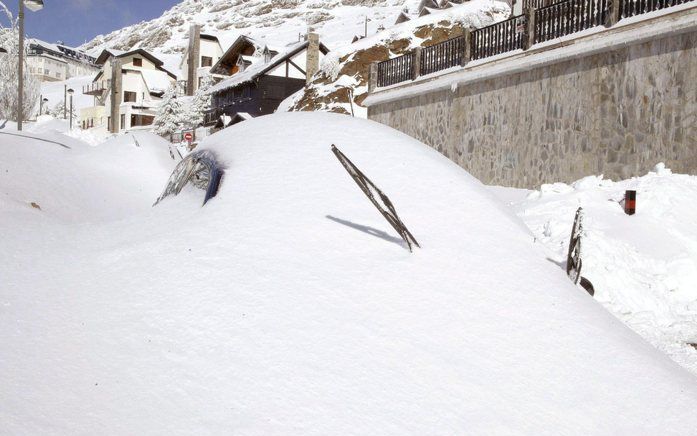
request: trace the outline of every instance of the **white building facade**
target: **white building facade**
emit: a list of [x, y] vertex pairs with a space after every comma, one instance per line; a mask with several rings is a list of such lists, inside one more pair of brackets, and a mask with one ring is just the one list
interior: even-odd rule
[[91, 75], [99, 71], [99, 67], [95, 63], [96, 59], [76, 49], [60, 44], [52, 44], [36, 39], [30, 39], [28, 44], [27, 61], [27, 65], [30, 73], [42, 82], [51, 81], [62, 81], [74, 77]]
[[180, 64], [180, 69], [182, 73], [180, 78], [185, 84], [186, 95], [193, 95], [201, 85], [202, 80], [211, 75], [210, 70], [220, 59], [224, 53], [221, 43], [218, 37], [210, 34], [204, 34], [200, 33], [200, 26], [194, 25], [190, 27], [189, 38], [189, 43], [185, 51]]
[[146, 51], [141, 49], [128, 52], [105, 50], [96, 61], [102, 68], [91, 84], [83, 88], [83, 93], [94, 97], [94, 106], [82, 109], [80, 115], [80, 122], [83, 129], [97, 129], [105, 132], [118, 133], [151, 128], [163, 95], [169, 87], [176, 86], [177, 77], [162, 67], [164, 63]]

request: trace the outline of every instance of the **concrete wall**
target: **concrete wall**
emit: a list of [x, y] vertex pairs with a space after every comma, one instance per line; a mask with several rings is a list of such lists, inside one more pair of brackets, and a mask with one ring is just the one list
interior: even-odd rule
[[697, 174], [697, 30], [668, 36], [510, 74], [498, 74], [451, 89], [429, 91], [391, 101], [379, 102], [369, 107], [369, 118], [396, 128], [434, 147], [485, 183], [530, 188], [554, 181], [570, 182], [586, 175], [599, 174], [615, 179], [644, 174], [661, 160], [676, 172]]

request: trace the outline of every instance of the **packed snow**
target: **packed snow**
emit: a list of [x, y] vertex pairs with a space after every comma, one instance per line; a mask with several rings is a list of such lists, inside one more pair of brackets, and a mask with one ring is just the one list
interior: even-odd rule
[[[642, 336], [697, 375], [697, 206], [693, 203], [697, 195], [697, 176], [674, 174], [660, 163], [653, 171], [644, 176], [616, 182], [597, 176], [589, 176], [570, 185], [560, 183], [543, 185], [539, 191], [527, 191], [508, 188], [495, 188], [512, 206], [547, 250], [549, 260], [564, 266], [574, 214], [582, 206], [585, 212], [583, 244], [583, 276], [591, 281], [595, 290], [595, 299]], [[620, 202], [626, 190], [637, 190], [637, 207], [635, 215], [626, 215]]]
[[[630, 330], [582, 290], [574, 287], [520, 220], [469, 174], [428, 146], [378, 123], [327, 113], [284, 113], [248, 120], [207, 138], [198, 148], [212, 153], [226, 170], [218, 195], [201, 208], [204, 192], [191, 187], [153, 207], [174, 166], [165, 142], [151, 134], [123, 135], [96, 147], [73, 143], [70, 149], [26, 138], [2, 137], [0, 167], [0, 314], [0, 432], [10, 434], [202, 434], [474, 434], [685, 435], [697, 428], [697, 387], [694, 377]], [[334, 143], [391, 199], [400, 217], [422, 246], [412, 253], [354, 183], [329, 149]], [[652, 202], [640, 194], [638, 221], [649, 215]], [[603, 281], [590, 275], [599, 289]]]

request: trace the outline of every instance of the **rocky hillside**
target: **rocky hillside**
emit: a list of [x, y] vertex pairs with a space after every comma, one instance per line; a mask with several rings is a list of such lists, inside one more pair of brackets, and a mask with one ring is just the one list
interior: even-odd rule
[[305, 89], [285, 101], [280, 110], [297, 111], [308, 111], [321, 110], [365, 116], [365, 109], [360, 104], [367, 95], [368, 72], [370, 63], [384, 60], [401, 55], [418, 46], [429, 46], [462, 33], [464, 28], [479, 28], [507, 18], [511, 10], [506, 3], [493, 0], [472, 0], [465, 3], [391, 27], [374, 35], [356, 42], [336, 49], [326, 57], [319, 72]]
[[181, 53], [185, 47], [188, 29], [192, 23], [202, 24], [204, 32], [223, 34], [230, 39], [242, 33], [264, 40], [271, 45], [282, 45], [294, 41], [310, 27], [321, 34], [324, 43], [331, 48], [350, 43], [353, 37], [364, 33], [366, 17], [368, 21], [368, 34], [374, 34], [379, 27], [392, 25], [403, 8], [416, 10], [420, 0], [185, 0], [164, 13], [160, 18], [130, 26], [106, 35], [101, 35], [80, 47], [85, 50], [95, 51], [108, 47], [125, 50], [135, 48], [144, 48], [161, 53]]

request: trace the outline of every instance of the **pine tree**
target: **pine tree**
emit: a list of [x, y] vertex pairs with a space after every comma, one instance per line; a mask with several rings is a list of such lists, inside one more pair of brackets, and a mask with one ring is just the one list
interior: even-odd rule
[[154, 132], [159, 135], [165, 136], [181, 130], [186, 115], [181, 103], [177, 98], [177, 93], [175, 87], [171, 87], [165, 92], [153, 124]]
[[188, 112], [188, 122], [191, 127], [197, 127], [203, 124], [206, 111], [210, 109], [211, 101], [211, 97], [208, 92], [212, 85], [212, 80], [208, 75], [202, 78], [201, 84], [192, 100]]

